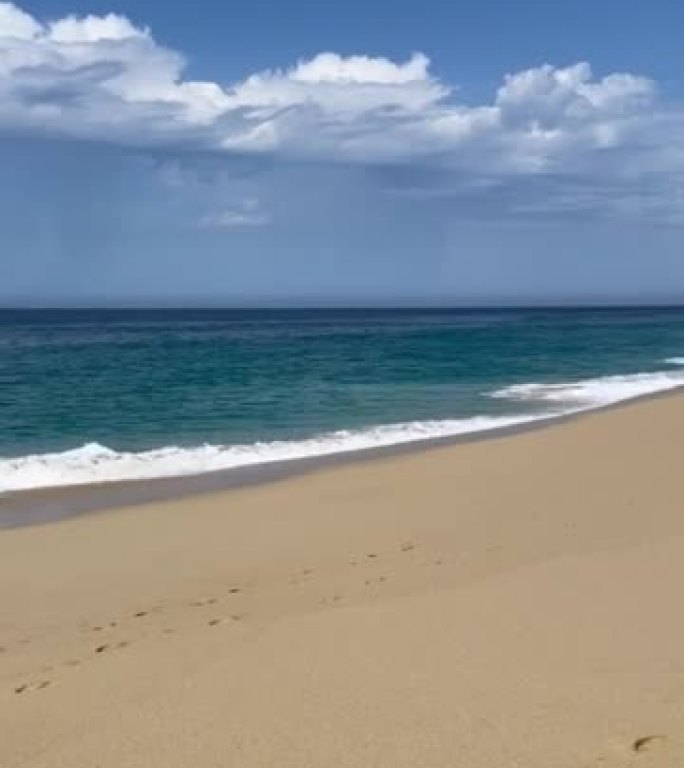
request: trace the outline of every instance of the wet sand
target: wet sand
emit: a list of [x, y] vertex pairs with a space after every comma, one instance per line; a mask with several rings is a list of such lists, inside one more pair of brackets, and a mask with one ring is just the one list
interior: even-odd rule
[[128, 507], [51, 524], [0, 532], [0, 764], [3, 768], [176, 766], [448, 768], [541, 768], [684, 765], [684, 612], [680, 608], [684, 568], [684, 506], [681, 502], [684, 395], [677, 394], [578, 418], [547, 429], [336, 466], [266, 484]]

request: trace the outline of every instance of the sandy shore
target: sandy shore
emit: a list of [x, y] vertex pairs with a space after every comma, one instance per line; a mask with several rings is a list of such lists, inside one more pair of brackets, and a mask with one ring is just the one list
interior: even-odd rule
[[337, 467], [267, 485], [117, 510], [53, 524], [0, 532], [0, 766], [33, 768], [227, 768], [578, 768], [623, 766], [684, 767], [684, 506], [682, 499], [683, 394], [592, 415], [534, 432]]

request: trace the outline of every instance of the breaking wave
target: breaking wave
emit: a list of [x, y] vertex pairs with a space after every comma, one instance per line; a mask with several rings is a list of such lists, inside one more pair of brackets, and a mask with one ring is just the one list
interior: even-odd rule
[[[37, 488], [191, 475], [248, 466], [309, 458], [489, 431], [542, 420], [608, 405], [638, 397], [684, 386], [684, 371], [661, 371], [652, 373], [601, 377], [571, 382], [515, 384], [493, 392], [488, 396], [511, 401], [541, 404], [539, 411], [501, 416], [481, 415], [460, 419], [421, 421], [375, 426], [360, 430], [331, 432], [303, 440], [264, 442], [241, 445], [204, 445], [191, 448], [172, 446], [141, 452], [119, 452], [96, 443], [90, 443], [73, 450], [0, 459], [0, 493]], [[673, 358], [668, 362], [679, 361], [684, 365], [684, 358]]]

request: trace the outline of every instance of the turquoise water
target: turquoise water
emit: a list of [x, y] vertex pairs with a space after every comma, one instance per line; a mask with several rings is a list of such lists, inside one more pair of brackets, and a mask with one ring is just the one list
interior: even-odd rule
[[[306, 442], [306, 455], [328, 452], [421, 438], [481, 429], [548, 413], [592, 407], [683, 383], [684, 309], [609, 309], [601, 310], [334, 311], [0, 311], [0, 489], [199, 471], [298, 455], [295, 445]], [[584, 381], [579, 390], [567, 385]]]

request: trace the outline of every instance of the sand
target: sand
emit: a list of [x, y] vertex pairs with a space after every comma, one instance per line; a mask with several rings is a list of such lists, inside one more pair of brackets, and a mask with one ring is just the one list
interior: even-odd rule
[[53, 524], [0, 532], [0, 766], [37, 768], [264, 768], [577, 768], [625, 766], [671, 768], [684, 767], [684, 506], [681, 502], [684, 395], [675, 395], [587, 416], [533, 432], [335, 467], [266, 485], [105, 512]]

